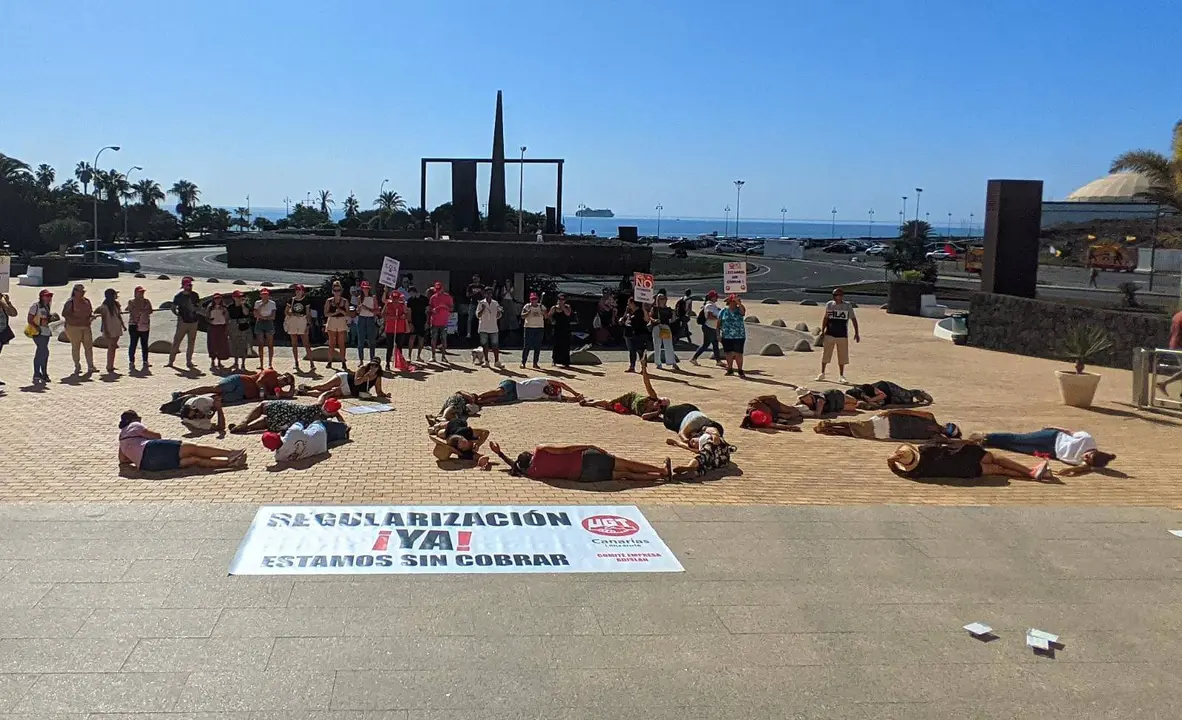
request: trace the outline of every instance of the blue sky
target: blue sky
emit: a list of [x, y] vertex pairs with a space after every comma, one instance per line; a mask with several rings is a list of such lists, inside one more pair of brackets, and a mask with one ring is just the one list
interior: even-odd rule
[[[987, 178], [1042, 178], [1051, 199], [1103, 174], [1115, 153], [1134, 147], [1166, 148], [1171, 126], [1182, 114], [1182, 75], [1174, 71], [1180, 14], [1175, 0], [1148, 0], [1126, 8], [1095, 0], [995, 0], [991, 3], [760, 0], [428, 1], [363, 0], [160, 3], [143, 0], [0, 2], [6, 49], [0, 57], [0, 152], [58, 168], [59, 177], [107, 143], [124, 146], [100, 164], [124, 169], [136, 164], [166, 187], [180, 177], [195, 181], [212, 204], [274, 206], [325, 187], [340, 201], [353, 189], [367, 206], [385, 178], [414, 205], [418, 200], [418, 159], [425, 155], [488, 155], [496, 89], [505, 90], [506, 146], [528, 145], [527, 155], [566, 158], [565, 210], [571, 214], [580, 203], [648, 217], [661, 202], [666, 217], [714, 217], [735, 200], [732, 180], [743, 178], [742, 216], [808, 218], [864, 219], [872, 207], [879, 222], [896, 218], [904, 196], [923, 186], [923, 207], [935, 221], [981, 214]], [[525, 173], [525, 204], [536, 209], [553, 201], [553, 173], [539, 168]], [[450, 182], [442, 171], [429, 186], [429, 206], [448, 200]], [[516, 202], [517, 170], [508, 170], [509, 195]]]

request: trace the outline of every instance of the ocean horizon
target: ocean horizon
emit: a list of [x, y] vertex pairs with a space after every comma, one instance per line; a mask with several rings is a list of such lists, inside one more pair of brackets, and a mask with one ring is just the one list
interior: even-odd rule
[[[616, 237], [619, 226], [635, 226], [639, 235], [665, 238], [694, 237], [716, 233], [721, 237], [735, 237], [735, 219], [731, 218], [663, 217], [659, 221], [654, 217], [580, 218], [567, 214], [564, 219], [567, 234], [593, 234], [603, 237]], [[781, 237], [822, 239], [855, 237], [888, 239], [898, 237], [898, 225], [894, 223], [840, 220], [835, 223], [824, 221], [786, 219], [782, 225], [779, 219], [752, 218], [751, 220], [739, 218], [738, 235], [744, 238], [777, 238]], [[971, 229], [966, 222], [953, 223], [950, 229], [947, 224], [933, 223], [933, 232], [939, 236], [963, 237], [980, 235], [976, 223]], [[285, 208], [263, 207], [252, 208], [253, 217], [264, 217], [276, 221], [287, 216]], [[343, 211], [333, 210], [330, 214], [334, 221], [343, 219]]]

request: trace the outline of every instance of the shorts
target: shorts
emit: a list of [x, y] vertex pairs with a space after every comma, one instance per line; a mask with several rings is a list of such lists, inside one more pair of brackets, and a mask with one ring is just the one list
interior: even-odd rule
[[327, 332], [339, 333], [348, 332], [348, 319], [344, 317], [335, 316], [327, 319]]
[[744, 354], [745, 338], [723, 338], [721, 340], [723, 351], [727, 353], [731, 353]]
[[350, 427], [342, 422], [330, 420], [317, 421], [326, 429], [327, 441], [330, 446], [347, 441], [349, 438]]
[[480, 345], [483, 347], [499, 348], [499, 333], [479, 332]]
[[613, 475], [615, 460], [613, 456], [595, 449], [583, 450], [579, 482], [602, 482], [611, 480]]
[[498, 386], [504, 393], [503, 402], [514, 402], [518, 400], [517, 391], [517, 386], [516, 381], [510, 379], [506, 379], [499, 382]]
[[182, 443], [176, 440], [157, 439], [148, 441], [144, 447], [139, 467], [140, 471], [155, 472], [180, 469], [180, 451]]
[[260, 337], [273, 336], [275, 332], [275, 321], [272, 319], [260, 319], [256, 321], [254, 330], [256, 337]]
[[231, 404], [240, 403], [246, 400], [243, 380], [241, 375], [237, 374], [232, 374], [219, 380], [217, 386], [223, 404]]
[[304, 315], [289, 315], [284, 318], [284, 331], [289, 335], [306, 335], [308, 331], [308, 318]]
[[834, 348], [837, 350], [838, 364], [843, 366], [849, 364], [849, 354], [848, 337], [834, 337], [826, 335], [823, 339], [823, 350], [822, 363], [829, 363], [832, 359]]
[[434, 342], [445, 343], [447, 334], [447, 326], [431, 326], [429, 337]]

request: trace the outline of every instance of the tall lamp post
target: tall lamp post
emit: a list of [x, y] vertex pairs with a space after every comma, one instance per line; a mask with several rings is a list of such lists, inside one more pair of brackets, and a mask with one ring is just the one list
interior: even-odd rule
[[[386, 208], [382, 207], [379, 205], [379, 229], [384, 229], [384, 212]], [[380, 186], [379, 195], [379, 204], [381, 201], [382, 197], [384, 194], [384, 186], [390, 179], [384, 179]]]
[[519, 167], [519, 207], [518, 230], [519, 235], [523, 233], [523, 186], [524, 164], [524, 155], [528, 146], [520, 146], [521, 160]]
[[1159, 226], [1162, 213], [1160, 204], [1158, 205], [1155, 214], [1155, 221], [1151, 248], [1150, 267], [1148, 290], [1152, 292], [1154, 283], [1156, 252], [1158, 241]]
[[837, 212], [835, 206], [831, 211], [831, 239], [835, 239], [835, 220]]
[[290, 207], [291, 199], [289, 196], [285, 196], [284, 200], [285, 204], [285, 214], [289, 216], [290, 214]]
[[[129, 240], [128, 227], [128, 208], [125, 203], [123, 207], [124, 225], [124, 239], [125, 241]], [[140, 166], [134, 166], [129, 169], [125, 175], [125, 179], [129, 179], [132, 172], [137, 170], [141, 171], [144, 169]]]
[[916, 199], [915, 228], [913, 234], [917, 240], [919, 236], [919, 218], [921, 197], [923, 190], [919, 187], [915, 188], [917, 194]]
[[786, 207], [782, 207], [780, 211], [781, 213], [781, 237], [784, 237], [785, 233], [785, 217], [787, 212]]
[[[96, 181], [93, 200], [94, 247], [94, 251], [97, 253], [99, 246], [98, 219], [98, 188]], [[118, 146], [106, 146], [97, 151], [92, 168], [92, 172], [97, 178], [98, 166], [98, 162], [102, 152], [109, 149], [118, 152], [121, 148]]]
[[970, 212], [969, 221], [969, 237], [972, 237], [973, 227], [974, 214]]
[[724, 209], [725, 214], [726, 212], [724, 223], [724, 238], [729, 237], [729, 218], [730, 208], [728, 204]]
[[657, 221], [656, 236], [659, 241], [660, 237], [661, 237], [660, 232], [661, 212], [663, 211], [663, 205], [659, 204], [654, 207], [657, 212]]
[[872, 240], [874, 236], [873, 233], [874, 216], [875, 212], [872, 208], [869, 211], [869, 238]]
[[578, 214], [580, 222], [580, 227], [579, 234], [583, 236], [583, 215], [582, 211], [588, 207], [584, 204], [579, 202], [577, 216]]
[[902, 206], [903, 208], [900, 214], [900, 237], [904, 236], [903, 235], [903, 227], [905, 223], [907, 202], [909, 196], [902, 196]]
[[950, 211], [948, 214], [948, 222], [947, 229], [948, 227], [947, 234], [950, 239], [952, 235], [952, 214]]
[[746, 181], [741, 180], [735, 180], [734, 184], [736, 187], [736, 203], [735, 214], [736, 218], [735, 233], [736, 240], [739, 240], [739, 206], [741, 190]]

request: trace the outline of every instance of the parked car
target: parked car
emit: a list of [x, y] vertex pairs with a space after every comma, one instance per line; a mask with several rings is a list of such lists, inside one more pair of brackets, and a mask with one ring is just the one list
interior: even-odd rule
[[958, 259], [958, 255], [951, 253], [944, 249], [940, 249], [926, 253], [926, 259], [937, 261], [948, 260], [954, 260]]
[[847, 242], [838, 242], [829, 245], [823, 248], [823, 252], [829, 253], [852, 254], [857, 253], [859, 248]]
[[733, 242], [725, 242], [723, 243], [719, 243], [714, 249], [716, 253], [745, 254], [746, 250], [746, 247], [740, 244]]
[[115, 251], [109, 251], [101, 250], [96, 252], [92, 251], [84, 252], [82, 256], [83, 262], [97, 264], [118, 266], [121, 272], [135, 272], [139, 271], [141, 267], [141, 263], [133, 258], [129, 255]]
[[692, 240], [680, 239], [669, 244], [670, 249], [675, 250], [686, 250], [695, 249], [697, 244]]
[[875, 256], [882, 255], [890, 246], [880, 243], [870, 247], [865, 250], [865, 254], [869, 256]]

